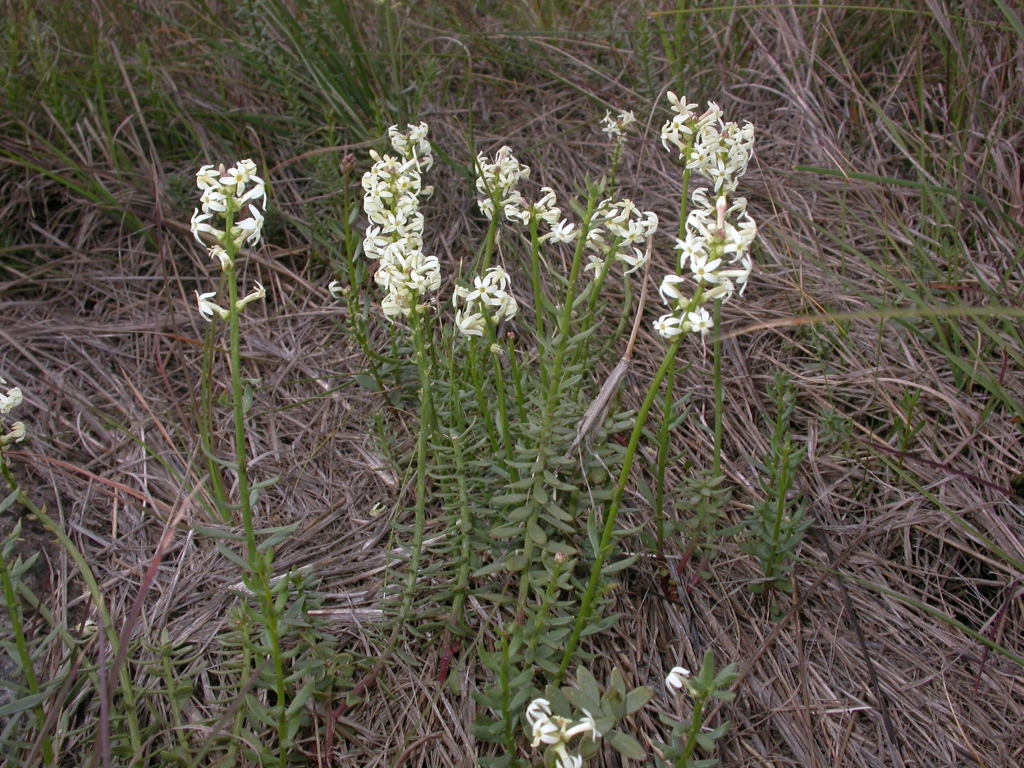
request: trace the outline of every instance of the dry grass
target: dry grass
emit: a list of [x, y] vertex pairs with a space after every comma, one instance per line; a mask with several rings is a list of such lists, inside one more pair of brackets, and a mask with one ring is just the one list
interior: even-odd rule
[[[673, 663], [695, 668], [707, 647], [742, 669], [737, 700], [719, 712], [734, 723], [720, 755], [724, 766], [1016, 766], [1024, 759], [1024, 502], [1009, 489], [1023, 466], [1024, 350], [1014, 319], [960, 319], [958, 307], [1021, 306], [1020, 232], [1024, 226], [1021, 174], [1024, 43], [986, 3], [963, 2], [951, 13], [924, 2], [913, 16], [782, 6], [715, 17], [698, 98], [718, 98], [731, 119], [750, 119], [758, 128], [757, 161], [742, 189], [761, 228], [757, 273], [744, 299], [726, 305], [726, 330], [744, 329], [763, 321], [832, 312], [949, 306], [951, 317], [748, 330], [727, 343], [725, 468], [737, 491], [727, 515], [737, 523], [759, 494], [749, 459], [766, 453], [764, 392], [774, 370], [792, 372], [800, 393], [795, 433], [810, 449], [800, 481], [816, 518], [778, 621], [746, 587], [761, 571], [729, 541], [705, 563], [708, 579], [687, 563], [676, 602], [662, 594], [653, 565], [644, 560], [621, 580], [618, 627], [597, 640], [599, 679], [616, 664], [632, 684], [651, 683], [660, 695], [633, 723], [640, 742], [664, 733], [652, 711], [688, 713], [659, 683]], [[137, 121], [114, 140], [154, 184], [128, 184], [86, 133], [68, 138], [96, 182], [149, 226], [146, 237], [42, 173], [21, 175], [0, 159], [5, 240], [0, 251], [0, 373], [26, 391], [20, 417], [33, 437], [11, 455], [16, 472], [86, 554], [114, 617], [125, 617], [165, 524], [205, 472], [196, 431], [204, 324], [195, 311], [192, 291], [214, 280], [167, 192], [166, 178], [192, 168], [154, 165]], [[289, 223], [246, 261], [247, 276], [268, 286], [267, 303], [246, 314], [243, 351], [250, 376], [260, 378], [249, 436], [253, 471], [282, 478], [259, 508], [262, 525], [300, 524], [278, 551], [276, 570], [310, 569], [341, 647], [372, 661], [378, 652], [386, 573], [397, 554], [389, 524], [409, 506], [405, 482], [386, 454], [410, 449], [406, 415], [353, 383], [366, 364], [345, 328], [345, 311], [327, 295], [325, 269], [308, 237], [309, 167], [295, 162], [274, 176], [276, 201]], [[505, 38], [466, 36], [480, 74], [471, 94], [478, 150], [511, 144], [535, 170], [532, 181], [567, 195], [604, 167], [606, 148], [593, 125], [602, 104], [648, 112], [646, 137], [628, 144], [621, 190], [674, 223], [678, 171], [656, 141], [660, 119], [642, 85], [637, 51], [575, 36], [518, 38], [504, 67], [485, 59]], [[469, 694], [488, 679], [467, 642], [450, 664], [459, 692], [437, 680], [446, 643], [410, 635], [363, 704], [339, 717], [332, 765], [470, 766], [481, 748], [469, 733], [477, 710]], [[191, 502], [144, 609], [138, 637], [195, 644], [195, 662], [211, 668], [239, 574], [195, 528], [220, 525], [210, 506]], [[443, 167], [432, 180], [440, 192], [428, 206], [428, 237], [450, 275], [483, 236], [461, 176]], [[90, 612], [76, 570], [61, 550], [47, 545], [44, 603], [73, 630]], [[466, 114], [455, 85], [423, 101], [433, 140], [458, 162], [468, 162]], [[693, 420], [711, 422], [711, 364], [691, 345], [692, 364], [676, 386], [692, 396]], [[638, 402], [659, 361], [661, 346], [649, 333], [639, 343], [628, 399]], [[711, 436], [693, 427], [676, 435], [677, 448], [694, 466], [711, 466]], [[197, 724], [222, 706], [205, 671], [184, 715]], [[793, 170], [800, 165], [953, 188], [956, 194]], [[905, 447], [897, 441], [905, 394], [917, 390], [917, 431]], [[469, 600], [469, 619], [488, 644], [491, 607]], [[70, 173], [69, 165], [44, 149], [36, 159], [54, 175]], [[836, 441], [827, 433], [830, 412], [844, 417], [850, 433]], [[5, 132], [6, 156], [37, 152]], [[460, 84], [455, 60], [442, 60], [442, 82]], [[423, 35], [437, 19], [413, 17], [408, 34]], [[668, 269], [670, 240], [663, 238], [654, 273]], [[60, 657], [40, 659], [41, 678], [56, 674]], [[624, 9], [619, 15], [635, 37], [640, 17]], [[214, 397], [226, 389], [227, 371], [216, 369]], [[427, 540], [443, 534], [443, 520], [428, 521]], [[494, 18], [478, 18], [479, 29], [504, 29]], [[322, 740], [304, 742], [314, 760]], [[619, 764], [609, 749], [599, 765]], [[670, 466], [673, 483], [688, 470]]]

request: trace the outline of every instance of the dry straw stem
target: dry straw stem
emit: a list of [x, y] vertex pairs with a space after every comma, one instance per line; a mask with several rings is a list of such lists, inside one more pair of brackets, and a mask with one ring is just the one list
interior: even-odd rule
[[[692, 669], [710, 646], [720, 662], [751, 663], [736, 701], [720, 712], [734, 724], [719, 756], [728, 766], [1020, 765], [1024, 751], [1024, 686], [1020, 666], [964, 629], [1024, 657], [1024, 613], [1015, 591], [1024, 558], [1022, 503], [971, 477], [1008, 489], [1023, 468], [1024, 345], [1019, 335], [1021, 228], [1024, 224], [1021, 41], [989, 2], [911, 4], [902, 13], [778, 5], [699, 15], [702, 39], [691, 82], [672, 84], [695, 99], [719, 99], [728, 116], [758, 125], [757, 160], [741, 189], [762, 229], [757, 268], [744, 298], [724, 307], [726, 403], [724, 472], [737, 490], [726, 518], [737, 523], [760, 493], [748, 458], [765, 455], [763, 391], [775, 370], [791, 372], [800, 395], [793, 431], [809, 448], [801, 482], [840, 561], [851, 608], [846, 608], [826, 550], [812, 538], [804, 545], [786, 610], [801, 606], [791, 620], [777, 626], [744, 587], [761, 572], [728, 541], [714, 559], [697, 559], [684, 571], [678, 605], [660, 596], [653, 562], [623, 574], [613, 607], [624, 616], [612, 632], [591, 640], [599, 680], [618, 664], [631, 684], [655, 684], [678, 662]], [[20, 415], [32, 437], [10, 456], [23, 486], [43, 500], [90, 563], [114, 619], [123, 621], [182, 490], [207, 486], [192, 462], [204, 326], [192, 308], [192, 292], [211, 275], [161, 180], [195, 172], [191, 157], [153, 158], [135, 118], [84, 112], [75, 131], [41, 105], [26, 126], [5, 117], [1, 130], [0, 373], [26, 392]], [[381, 609], [391, 516], [371, 514], [375, 504], [404, 510], [409, 502], [367, 454], [404, 455], [413, 443], [402, 416], [352, 382], [366, 362], [342, 326], [349, 318], [328, 297], [310, 210], [326, 194], [310, 182], [316, 158], [280, 165], [320, 145], [265, 146], [277, 205], [291, 223], [240, 266], [269, 289], [266, 309], [253, 305], [244, 320], [246, 376], [259, 379], [248, 434], [254, 477], [283, 476], [259, 505], [260, 525], [301, 523], [279, 550], [274, 572], [306, 567], [319, 577], [325, 608], [347, 614], [331, 626], [342, 649], [375, 659], [383, 640], [361, 611]], [[626, 3], [593, 3], [587, 8], [629, 37], [550, 35], [535, 40], [519, 18], [472, 18], [448, 31], [471, 47], [476, 68], [467, 103], [462, 101], [463, 72], [432, 33], [422, 49], [438, 54], [437, 89], [424, 91], [434, 141], [466, 166], [467, 109], [473, 109], [476, 149], [490, 153], [507, 142], [562, 199], [605, 168], [609, 148], [594, 126], [606, 107], [651, 110], [668, 75], [659, 51], [650, 59], [652, 88], [645, 84], [641, 13]], [[370, 697], [337, 720], [333, 749], [336, 764], [462, 766], [487, 752], [469, 736], [477, 710], [469, 694], [489, 682], [468, 653], [451, 666], [457, 692], [437, 681], [443, 649], [434, 641], [403, 638]], [[215, 637], [224, 630], [237, 573], [197, 528], [218, 526], [219, 516], [203, 490], [155, 576], [135, 637], [194, 643], [197, 659], [182, 675], [218, 668]], [[448, 275], [482, 237], [463, 178], [439, 166], [426, 229]], [[620, 190], [671, 223], [678, 200], [678, 169], [650, 133], [625, 145]], [[668, 487], [711, 460], [711, 366], [692, 345], [675, 390], [692, 392], [694, 420], [676, 436]], [[44, 598], [56, 618], [73, 631], [91, 610], [73, 564], [51, 547]], [[182, 710], [199, 745], [232, 702], [200, 683]], [[644, 324], [622, 400], [636, 407], [664, 350]], [[688, 718], [684, 703], [666, 695], [633, 718], [638, 739], [664, 738], [654, 705]], [[894, 740], [888, 740], [849, 614], [856, 613], [892, 721]], [[914, 459], [853, 440], [830, 441], [831, 415]], [[493, 641], [492, 606], [470, 598], [466, 611], [485, 645]], [[157, 67], [187, 104], [208, 103], [189, 76]], [[907, 393], [916, 393], [914, 437], [904, 449], [898, 440]], [[182, 42], [153, 32], [151, 61], [167, 60]], [[452, 19], [416, 10], [407, 25], [410, 35]], [[651, 523], [638, 494], [622, 526]], [[140, 72], [140, 54], [126, 45], [120, 54], [129, 78]], [[39, 659], [41, 678], [59, 669], [59, 648]], [[81, 755], [86, 735], [79, 731], [63, 742], [66, 752]], [[428, 517], [427, 541], [446, 532], [438, 513]], [[226, 414], [215, 408], [216, 438], [232, 434]], [[847, 178], [793, 170], [795, 166], [845, 171]], [[299, 745], [316, 760], [318, 739], [311, 733]], [[119, 210], [153, 225], [140, 235]], [[369, 414], [376, 414], [394, 441], [387, 446]], [[218, 370], [214, 397], [226, 387], [226, 372]], [[371, 345], [388, 348], [380, 325]], [[866, 177], [915, 182], [900, 187]], [[320, 740], [328, 718], [317, 711]]]

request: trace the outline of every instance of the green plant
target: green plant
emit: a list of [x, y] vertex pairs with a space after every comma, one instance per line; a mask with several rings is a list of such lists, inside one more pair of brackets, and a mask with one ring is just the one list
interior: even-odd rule
[[784, 373], [777, 373], [769, 390], [776, 409], [775, 422], [767, 424], [772, 430], [769, 452], [756, 466], [760, 473], [759, 483], [766, 498], [755, 505], [754, 513], [744, 521], [744, 533], [740, 545], [744, 552], [758, 558], [765, 580], [749, 583], [749, 587], [755, 594], [777, 589], [787, 592], [791, 591], [790, 576], [797, 550], [811, 521], [806, 515], [806, 501], [799, 489], [796, 475], [808, 449], [794, 445], [791, 433], [791, 419], [796, 407], [796, 391], [789, 376]]
[[661, 712], [660, 717], [662, 723], [671, 728], [671, 735], [676, 743], [658, 744], [661, 754], [654, 763], [660, 768], [712, 768], [719, 762], [714, 758], [694, 758], [698, 746], [706, 755], [713, 752], [717, 741], [728, 733], [729, 723], [725, 722], [707, 733], [703, 729], [704, 709], [710, 699], [728, 702], [735, 698], [735, 694], [727, 690], [738, 677], [735, 664], [730, 664], [716, 674], [713, 651], [709, 650], [704, 655], [701, 670], [693, 677], [685, 667], [675, 667], [666, 678], [666, 687], [686, 692], [692, 700], [693, 704], [690, 722], [678, 721]]

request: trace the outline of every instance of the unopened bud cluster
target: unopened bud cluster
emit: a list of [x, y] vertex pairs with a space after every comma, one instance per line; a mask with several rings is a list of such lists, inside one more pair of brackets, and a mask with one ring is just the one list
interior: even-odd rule
[[389, 127], [389, 138], [397, 156], [370, 151], [374, 164], [361, 178], [364, 191], [363, 206], [369, 222], [363, 242], [364, 256], [380, 261], [374, 281], [388, 293], [382, 302], [382, 310], [387, 317], [408, 316], [421, 305], [427, 293], [437, 291], [441, 284], [440, 266], [437, 258], [423, 254], [423, 216], [419, 211], [419, 198], [431, 196], [433, 188], [422, 184], [421, 175], [434, 165], [430, 145], [427, 140], [428, 126], [422, 122], [401, 133], [396, 126]]
[[[265, 217], [258, 206], [265, 206], [265, 182], [257, 174], [257, 166], [251, 159], [240, 160], [232, 167], [205, 165], [196, 174], [197, 187], [201, 190], [201, 209], [195, 209], [190, 227], [197, 242], [208, 247], [208, 254], [218, 262], [224, 271], [233, 271], [235, 258], [243, 244], [256, 245], [260, 239]], [[204, 319], [211, 322], [215, 315], [226, 320], [231, 312], [212, 301], [217, 292], [201, 293], [196, 291], [199, 312]], [[241, 312], [250, 302], [265, 298], [266, 290], [257, 281], [255, 290], [236, 302], [235, 310]], [[205, 241], [203, 235], [213, 240], [212, 244]]]
[[[738, 290], [742, 296], [752, 269], [750, 250], [757, 233], [756, 224], [747, 212], [747, 199], [731, 197], [746, 170], [753, 150], [754, 127], [750, 124], [725, 123], [719, 106], [709, 102], [707, 111], [698, 117], [692, 110], [698, 105], [688, 104], [670, 92], [668, 96], [675, 114], [662, 128], [662, 142], [667, 150], [678, 149], [688, 169], [704, 177], [713, 185], [711, 191], [699, 187], [692, 194], [693, 210], [687, 215], [684, 237], [676, 241], [679, 274], [666, 275], [658, 292], [671, 311], [654, 322], [654, 329], [666, 339], [689, 333], [709, 334], [713, 327], [711, 315], [703, 305], [716, 300], [728, 300]], [[691, 281], [695, 284], [692, 297], [683, 292]]]
[[559, 768], [582, 768], [582, 758], [578, 755], [569, 754], [568, 746], [573, 737], [588, 735], [595, 740], [601, 737], [594, 719], [588, 710], [583, 710], [584, 716], [578, 723], [552, 714], [549, 701], [541, 697], [532, 701], [526, 710], [526, 719], [531, 729], [532, 745], [535, 749], [545, 744], [555, 755], [555, 765]]
[[[17, 387], [13, 387], [4, 392], [0, 390], [0, 428], [6, 420], [6, 415], [23, 402], [23, 396], [21, 389]], [[26, 430], [24, 424], [19, 421], [10, 425], [9, 431], [0, 435], [0, 451], [7, 448], [14, 443], [20, 442], [26, 437]], [[0, 387], [5, 387], [7, 382], [0, 376]]]
[[495, 324], [513, 317], [518, 313], [518, 304], [512, 294], [508, 292], [509, 276], [501, 267], [496, 266], [489, 269], [483, 277], [476, 277], [472, 288], [458, 286], [455, 290], [455, 303], [457, 308], [460, 302], [464, 305], [456, 310], [456, 326], [464, 336], [484, 336], [488, 322]]

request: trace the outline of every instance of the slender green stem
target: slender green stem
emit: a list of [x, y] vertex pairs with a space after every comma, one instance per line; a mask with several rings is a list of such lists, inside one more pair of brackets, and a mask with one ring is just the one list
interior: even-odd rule
[[[469, 496], [466, 479], [467, 475], [461, 439], [461, 412], [456, 418], [457, 424], [450, 437], [455, 458], [457, 478], [459, 511], [460, 515], [459, 530], [461, 541], [459, 566], [451, 613], [451, 623], [455, 629], [461, 625], [470, 572], [471, 538], [473, 526], [472, 516], [469, 506]], [[458, 410], [457, 397], [453, 399], [453, 412]]]
[[774, 579], [775, 565], [778, 554], [782, 525], [786, 509], [786, 496], [790, 483], [789, 472], [790, 458], [792, 447], [788, 434], [782, 441], [781, 454], [776, 457], [779, 475], [774, 524], [768, 553], [766, 558], [764, 571], [767, 578]]
[[[489, 337], [491, 344], [488, 354], [491, 358], [496, 388], [497, 402], [502, 439], [504, 445], [506, 462], [512, 461], [514, 455], [507, 409], [504, 376], [499, 356], [500, 348], [496, 341], [495, 332], [492, 323], [488, 320], [487, 324]], [[513, 483], [519, 480], [518, 470], [513, 467], [506, 465]]]
[[[576, 284], [578, 280], [584, 248], [597, 201], [597, 189], [591, 189], [588, 195], [588, 203], [577, 242], [566, 290], [565, 301], [559, 323], [559, 340], [547, 385], [547, 398], [542, 416], [541, 433], [538, 441], [536, 465], [540, 471], [535, 472], [536, 481], [534, 491], [542, 490], [544, 482], [543, 473], [553, 430], [553, 418], [561, 388], [562, 375], [571, 322]], [[540, 512], [540, 505], [534, 504], [525, 528], [524, 554], [526, 563], [521, 573], [517, 615], [522, 617], [529, 594], [531, 570], [534, 556], [535, 544], [529, 533], [530, 528], [536, 525]]]
[[589, 621], [591, 609], [599, 585], [603, 564], [612, 550], [611, 543], [614, 532], [615, 522], [646, 420], [651, 409], [657, 392], [670, 367], [674, 365], [674, 358], [685, 334], [680, 334], [671, 342], [664, 360], [653, 380], [637, 416], [624, 459], [618, 482], [613, 492], [612, 498], [605, 516], [605, 523], [599, 547], [597, 551], [586, 591], [580, 605], [578, 616], [572, 633], [567, 643], [555, 682], [561, 682], [569, 665], [580, 638]]
[[559, 587], [558, 581], [564, 566], [556, 562], [555, 568], [551, 575], [540, 606], [536, 613], [534, 625], [532, 629], [533, 633], [529, 639], [527, 645], [532, 655], [527, 658], [527, 663], [532, 663], [538, 646], [546, 628], [546, 622]]
[[682, 753], [675, 763], [675, 768], [686, 768], [694, 752], [697, 745], [697, 736], [699, 735], [702, 725], [703, 711], [706, 701], [706, 696], [699, 696], [695, 698], [691, 720], [691, 725], [688, 732], [687, 740]]
[[622, 143], [623, 145], [622, 137], [614, 137], [615, 143], [607, 190], [608, 197], [613, 197], [616, 184], [616, 177], [619, 164], [621, 157]]
[[[678, 237], [680, 240], [685, 239], [686, 233], [686, 221], [688, 214], [688, 192], [691, 175], [690, 169], [684, 169], [683, 174], [680, 201], [679, 214]], [[688, 142], [683, 155], [684, 159], [688, 159], [693, 143], [692, 137]]]
[[[613, 263], [616, 259], [611, 255], [617, 252], [619, 238], [615, 238], [612, 243], [605, 261], [594, 280], [585, 290], [590, 292], [583, 321], [583, 327], [587, 327], [593, 323], [599, 296]], [[576, 352], [573, 358], [573, 365], [577, 364], [582, 360], [589, 359], [591, 338], [586, 339]]]
[[[228, 273], [229, 307], [228, 321], [230, 336], [230, 367], [235, 433], [235, 453], [239, 490], [239, 503], [246, 543], [246, 560], [255, 573], [258, 568], [258, 552], [253, 523], [247, 463], [244, 400], [241, 371], [239, 313], [237, 308], [238, 292], [234, 268]], [[227, 232], [231, 229], [230, 218], [227, 223]]]
[[213, 493], [223, 524], [231, 523], [232, 515], [228, 503], [228, 494], [225, 488], [220, 465], [213, 459], [212, 424], [212, 373], [214, 363], [216, 330], [218, 321], [215, 316], [210, 323], [204, 340], [203, 373], [201, 380], [199, 423], [199, 429], [201, 446], [206, 457]]
[[[0, 543], [0, 574], [7, 608], [19, 660], [24, 671], [29, 695], [34, 697], [39, 695], [39, 687], [27, 641], [24, 634], [20, 608], [21, 604], [16, 594], [15, 589], [6, 560], [3, 554], [3, 547]], [[42, 745], [43, 763], [50, 763], [53, 758], [50, 736], [45, 736]], [[34, 708], [39, 731], [41, 734], [47, 717], [41, 703]], [[0, 454], [0, 462], [6, 462], [5, 458]]]
[[[278, 714], [279, 764], [280, 768], [286, 768], [288, 739], [287, 706], [284, 669], [279, 636], [278, 617], [279, 610], [274, 597], [270, 583], [271, 565], [268, 558], [260, 565], [260, 576], [262, 593], [261, 598], [263, 612], [271, 647], [271, 656], [274, 667]], [[288, 588], [286, 579], [280, 588], [286, 592]]]
[[714, 335], [713, 348], [713, 365], [715, 405], [714, 412], [714, 440], [712, 477], [716, 478], [720, 475], [721, 463], [724, 396], [724, 384], [721, 369], [722, 350], [721, 331], [721, 299], [716, 299], [713, 304], [713, 331]]
[[499, 217], [502, 211], [501, 203], [500, 199], [494, 202], [494, 209], [485, 238], [481, 266], [479, 273], [484, 274], [490, 267], [493, 254], [493, 249], [499, 223]]
[[503, 631], [501, 636], [502, 642], [502, 659], [499, 685], [500, 683], [502, 714], [505, 726], [505, 742], [508, 755], [512, 758], [511, 765], [518, 768], [517, 748], [515, 736], [515, 727], [518, 717], [512, 713], [510, 705], [509, 672], [509, 646], [507, 634]]
[[482, 378], [478, 363], [475, 338], [468, 338], [467, 345], [470, 361], [470, 371], [480, 413], [484, 421], [494, 452], [498, 452], [499, 444], [491, 416], [489, 404], [485, 397]]
[[538, 221], [535, 216], [530, 218], [531, 256], [531, 273], [534, 302], [536, 339], [541, 340], [544, 332], [542, 291], [540, 269], [540, 243], [538, 231]]
[[410, 316], [414, 350], [419, 372], [421, 389], [420, 398], [420, 427], [417, 445], [416, 488], [416, 498], [413, 540], [410, 556], [409, 569], [398, 625], [405, 623], [411, 610], [418, 576], [425, 526], [427, 448], [434, 419], [429, 361], [425, 338], [425, 315], [419, 311], [414, 310]]
[[189, 748], [189, 742], [183, 723], [181, 709], [176, 691], [177, 681], [170, 661], [171, 649], [166, 646], [161, 648], [162, 670], [164, 674], [164, 681], [167, 688], [167, 695], [174, 719], [174, 730], [180, 746], [184, 754], [188, 754]]
[[[17, 492], [19, 501], [58, 541], [77, 566], [99, 616], [99, 620], [107, 636], [111, 652], [116, 655], [119, 645], [119, 639], [111, 621], [98, 583], [86, 559], [61, 526], [56, 523], [42, 508], [38, 507], [18, 485], [5, 462], [0, 461], [0, 470], [12, 491]], [[126, 666], [122, 666], [120, 673], [120, 692], [123, 698], [129, 729], [130, 744], [134, 752], [141, 750], [141, 739], [135, 697], [135, 691]]]
[[669, 440], [671, 423], [673, 419], [673, 387], [675, 371], [675, 356], [669, 359], [669, 366], [665, 380], [665, 389], [662, 419], [659, 432], [659, 445], [655, 493], [657, 557], [662, 558], [664, 554], [664, 515], [665, 477], [669, 452]]
[[521, 422], [525, 423], [527, 419], [525, 403], [525, 397], [522, 382], [522, 375], [518, 363], [514, 338], [508, 338], [506, 348], [508, 353], [516, 398], [517, 408]]

